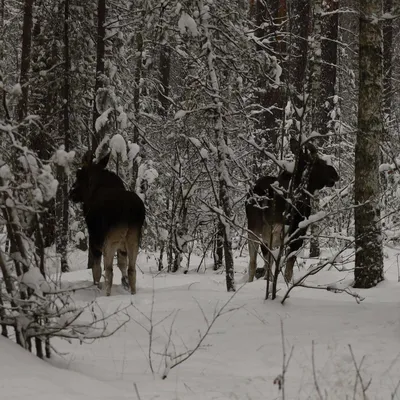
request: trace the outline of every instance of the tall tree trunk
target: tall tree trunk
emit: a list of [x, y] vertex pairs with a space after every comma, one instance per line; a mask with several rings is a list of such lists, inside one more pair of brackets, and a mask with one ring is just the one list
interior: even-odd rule
[[[224, 252], [225, 260], [226, 286], [228, 292], [235, 291], [234, 272], [234, 263], [232, 249], [232, 242], [229, 223], [224, 217], [231, 218], [232, 210], [228, 179], [229, 175], [227, 161], [227, 142], [224, 131], [223, 114], [221, 96], [219, 82], [216, 67], [214, 61], [215, 56], [213, 53], [211, 32], [209, 29], [208, 20], [203, 20], [204, 34], [208, 44], [207, 49], [207, 61], [208, 73], [210, 81], [211, 90], [211, 95], [214, 105], [214, 132], [217, 145], [218, 169], [219, 193], [219, 199], [215, 199], [223, 211], [224, 216], [219, 216], [220, 222], [223, 226]], [[203, 9], [203, 2], [200, 0], [199, 5], [200, 9]]]
[[[319, 41], [320, 46], [314, 49], [314, 65], [312, 78], [312, 97], [315, 101], [313, 105], [312, 130], [317, 132], [322, 135], [328, 134], [332, 130], [330, 124], [331, 119], [330, 114], [334, 107], [334, 99], [336, 79], [337, 59], [338, 19], [339, 0], [327, 0], [319, 1], [313, 3], [320, 8], [323, 14], [315, 10], [314, 17], [314, 33], [315, 41]], [[320, 254], [320, 250], [318, 238], [319, 230], [318, 224], [312, 224], [311, 228], [310, 257], [318, 257]], [[312, 213], [318, 212], [319, 203], [318, 199], [311, 200]], [[320, 141], [321, 145], [325, 140], [324, 139]]]
[[217, 229], [217, 230], [214, 241], [214, 268], [213, 266], [214, 271], [218, 270], [223, 264], [224, 239], [224, 227], [220, 220], [219, 222], [218, 220]]
[[[137, 54], [138, 54], [135, 68], [134, 81], [133, 97], [134, 97], [133, 101], [135, 120], [133, 140], [133, 143], [140, 144], [139, 126], [140, 102], [140, 82], [142, 78], [142, 71], [143, 67], [142, 62], [143, 44], [143, 40], [142, 33], [139, 31], [136, 36]], [[132, 170], [132, 179], [131, 183], [133, 190], [136, 186], [137, 182], [139, 165], [136, 158], [133, 163]]]
[[[57, 206], [58, 216], [57, 220], [59, 229], [58, 228], [59, 233], [56, 240], [57, 250], [61, 257], [61, 272], [69, 272], [67, 256], [68, 236], [69, 209], [68, 192], [68, 177], [63, 166], [59, 166], [57, 171], [58, 179], [60, 183], [57, 194]], [[69, 50], [69, 0], [65, 0], [64, 7], [64, 55], [63, 100], [63, 131], [65, 151], [69, 151], [70, 145], [70, 115], [69, 111], [70, 107], [70, 69], [71, 63]]]
[[[393, 23], [392, 19], [385, 19], [383, 23], [383, 89], [384, 97], [383, 99], [384, 103], [383, 107], [385, 119], [385, 128], [387, 128], [390, 122], [391, 116], [391, 110], [393, 94], [392, 91], [392, 67], [393, 45]], [[384, 0], [384, 13], [392, 13], [393, 9], [393, 0]]]
[[[170, 103], [168, 99], [170, 86], [170, 80], [171, 58], [171, 53], [168, 45], [162, 43], [160, 53], [160, 66], [159, 64], [160, 71], [160, 75], [161, 89], [159, 92], [159, 100], [161, 104], [162, 108], [162, 115], [166, 116], [168, 109]], [[166, 42], [167, 38], [162, 41]]]
[[322, 57], [321, 72], [321, 107], [323, 107], [323, 111], [321, 114], [322, 119], [319, 132], [322, 134], [326, 134], [331, 130], [329, 124], [331, 118], [329, 113], [333, 110], [334, 107], [333, 98], [335, 94], [335, 90], [337, 70], [337, 44], [338, 42], [339, 0], [324, 0], [322, 3], [322, 10], [324, 14], [321, 20], [322, 24], [322, 32], [321, 53]]
[[[314, 131], [322, 134], [324, 120], [323, 116], [324, 112], [323, 105], [323, 99], [321, 87], [323, 85], [321, 73], [322, 55], [321, 43], [322, 27], [322, 0], [314, 0], [314, 7], [313, 12], [314, 16], [313, 21], [313, 36], [311, 52], [311, 106], [311, 126], [310, 133]], [[315, 223], [311, 225], [310, 257], [320, 257], [320, 249], [318, 237], [319, 229], [318, 224]], [[311, 213], [317, 213], [319, 205], [318, 197], [311, 199]]]
[[[262, 66], [258, 79], [256, 93], [257, 101], [263, 110], [259, 115], [257, 119], [256, 128], [258, 130], [257, 137], [259, 141], [265, 140], [267, 146], [272, 147], [276, 145], [279, 135], [285, 102], [285, 90], [278, 82], [284, 78], [281, 74], [284, 69], [282, 64], [284, 59], [284, 53], [286, 49], [285, 41], [280, 33], [279, 26], [283, 26], [286, 19], [286, 0], [257, 0], [251, 11], [254, 15], [256, 27], [255, 35], [262, 41], [267, 36], [273, 36], [274, 49], [276, 53], [276, 62], [269, 65]], [[261, 53], [265, 51], [262, 45], [258, 45], [257, 50]], [[256, 173], [260, 173], [263, 171], [258, 171], [258, 167], [256, 167]], [[267, 57], [263, 57], [262, 60], [267, 60]], [[280, 73], [279, 78], [276, 74]]]
[[93, 108], [93, 128], [92, 145], [91, 147], [93, 151], [97, 148], [102, 139], [102, 132], [97, 132], [95, 126], [97, 118], [100, 116], [100, 110], [97, 109], [97, 96], [99, 91], [104, 85], [105, 61], [105, 37], [106, 31], [105, 27], [106, 15], [106, 0], [98, 0], [97, 15], [97, 40], [96, 59], [97, 57], [96, 65], [95, 94]]
[[384, 279], [383, 274], [383, 259], [380, 216], [379, 191], [379, 176], [380, 144], [383, 126], [382, 109], [383, 84], [382, 79], [382, 23], [376, 21], [376, 17], [382, 14], [382, 0], [364, 0], [360, 21], [359, 46], [359, 69], [360, 77], [357, 140], [355, 150], [355, 182], [354, 186], [355, 204], [355, 244], [356, 248], [355, 269], [355, 281], [354, 286], [358, 288], [371, 288]]
[[20, 71], [20, 83], [22, 90], [22, 95], [19, 101], [17, 109], [17, 116], [19, 121], [23, 120], [27, 116], [28, 108], [29, 79], [29, 74], [31, 59], [31, 43], [33, 20], [33, 8], [34, 0], [25, 0], [24, 3], [23, 32], [22, 37], [21, 66]]
[[[5, 78], [4, 74], [5, 62], [5, 45], [4, 36], [5, 30], [4, 32], [5, 10], [5, 0], [0, 0], [0, 80], [4, 82]], [[8, 113], [6, 101], [6, 91], [2, 90], [1, 97], [0, 114], [0, 118], [8, 120], [10, 117]]]
[[310, 0], [299, 0], [289, 3], [290, 38], [289, 43], [289, 61], [288, 65], [289, 71], [288, 78], [293, 92], [292, 97], [293, 101], [297, 107], [304, 107], [304, 101], [303, 97], [305, 93], [306, 76], [308, 55], [308, 40], [310, 20]]

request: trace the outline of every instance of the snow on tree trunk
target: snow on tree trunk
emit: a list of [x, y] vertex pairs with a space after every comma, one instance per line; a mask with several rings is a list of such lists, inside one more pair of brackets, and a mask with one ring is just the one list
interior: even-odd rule
[[223, 233], [227, 292], [235, 291], [234, 272], [234, 266], [232, 248], [232, 242], [229, 223], [224, 217], [230, 218], [232, 213], [232, 208], [229, 190], [229, 174], [227, 166], [227, 144], [224, 136], [222, 112], [222, 103], [220, 93], [219, 82], [214, 62], [215, 58], [212, 43], [212, 35], [210, 31], [208, 22], [209, 14], [204, 8], [203, 1], [200, 0], [198, 4], [201, 11], [204, 34], [206, 41], [203, 47], [207, 53], [207, 64], [209, 77], [211, 84], [211, 94], [214, 104], [213, 116], [214, 118], [214, 130], [217, 146], [219, 189], [219, 199], [224, 215], [219, 217], [224, 227]]
[[382, 109], [383, 84], [382, 79], [382, 25], [378, 19], [382, 13], [382, 0], [363, 0], [363, 11], [360, 17], [359, 52], [359, 69], [360, 77], [357, 140], [355, 150], [355, 182], [354, 186], [355, 202], [355, 243], [356, 247], [355, 270], [355, 281], [354, 286], [358, 288], [371, 288], [383, 280], [383, 259], [380, 214], [379, 191], [379, 176], [380, 142], [383, 128]]

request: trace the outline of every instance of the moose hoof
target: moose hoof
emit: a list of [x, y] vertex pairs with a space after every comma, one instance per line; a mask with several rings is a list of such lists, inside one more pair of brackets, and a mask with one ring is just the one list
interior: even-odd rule
[[293, 283], [293, 275], [287, 276], [286, 274], [285, 277], [285, 281], [287, 285], [288, 285], [292, 283]]
[[263, 268], [257, 268], [255, 272], [255, 278], [258, 279], [259, 279], [265, 276], [265, 269]]
[[121, 279], [121, 283], [124, 289], [128, 291], [130, 288], [128, 280], [128, 278], [124, 276]]

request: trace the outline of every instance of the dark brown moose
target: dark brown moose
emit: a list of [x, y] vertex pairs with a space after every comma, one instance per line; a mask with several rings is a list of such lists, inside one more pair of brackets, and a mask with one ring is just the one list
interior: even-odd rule
[[[298, 156], [298, 163], [294, 177], [292, 172], [286, 171], [281, 172], [278, 177], [264, 176], [257, 180], [254, 187], [249, 193], [246, 203], [246, 213], [249, 233], [248, 240], [250, 261], [248, 282], [252, 282], [254, 277], [258, 278], [266, 275], [267, 269], [272, 267], [272, 256], [270, 250], [281, 244], [283, 237], [283, 229], [285, 225], [290, 227], [284, 231], [290, 239], [288, 243], [288, 254], [285, 271], [285, 278], [287, 282], [291, 281], [293, 274], [293, 268], [296, 258], [296, 253], [301, 247], [307, 230], [307, 226], [299, 228], [299, 223], [310, 216], [311, 210], [310, 202], [312, 193], [325, 187], [332, 187], [340, 179], [336, 169], [319, 156], [315, 147], [310, 143], [300, 146], [297, 140], [291, 139], [290, 144], [291, 151]], [[257, 260], [257, 254], [260, 243], [262, 243], [261, 249], [265, 263], [264, 267], [256, 270]], [[289, 184], [294, 179], [291, 190], [294, 195], [288, 196]]]
[[106, 295], [110, 296], [113, 278], [113, 258], [117, 251], [118, 266], [122, 274], [122, 285], [134, 295], [136, 291], [136, 264], [142, 228], [145, 218], [145, 208], [143, 202], [138, 195], [133, 192], [125, 190], [122, 180], [114, 173], [105, 169], [108, 164], [110, 153], [96, 163], [92, 162], [92, 158], [87, 156], [83, 166], [76, 173], [76, 180], [70, 192], [70, 199], [76, 203], [83, 203], [83, 211], [89, 234], [89, 266], [92, 270], [94, 284], [99, 285], [101, 277], [101, 258], [103, 254], [104, 262]]

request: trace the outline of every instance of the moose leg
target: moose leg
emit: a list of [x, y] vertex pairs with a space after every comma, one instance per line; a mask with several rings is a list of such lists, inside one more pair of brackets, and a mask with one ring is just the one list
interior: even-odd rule
[[87, 269], [92, 269], [93, 267], [93, 252], [92, 247], [90, 242], [89, 240], [88, 253], [88, 264]]
[[263, 228], [262, 237], [263, 244], [262, 244], [261, 248], [264, 260], [264, 267], [262, 271], [260, 271], [260, 277], [264, 275], [265, 279], [269, 278], [272, 282], [273, 278], [273, 272], [272, 267], [273, 261], [273, 257], [271, 253], [271, 249], [273, 249], [274, 245], [273, 227], [269, 223], [265, 223]]
[[288, 253], [289, 257], [287, 258], [285, 270], [285, 279], [288, 284], [292, 279], [293, 275], [293, 269], [296, 259], [296, 253], [302, 246], [304, 241], [303, 237], [306, 233], [306, 229], [302, 229], [298, 231], [298, 237], [292, 241], [289, 245], [289, 248]]
[[259, 239], [256, 235], [252, 234], [249, 234], [248, 240], [249, 256], [250, 259], [249, 264], [249, 273], [248, 282], [253, 282], [255, 276], [257, 263], [257, 256], [259, 244]]
[[93, 281], [94, 285], [99, 286], [101, 278], [101, 261], [102, 253], [94, 243], [90, 241], [89, 248], [89, 258], [88, 263], [92, 270]]
[[284, 278], [285, 276], [285, 280], [288, 284], [292, 279], [293, 275], [293, 270], [294, 264], [296, 260], [296, 256], [290, 256], [287, 261], [286, 264]]
[[128, 275], [129, 285], [131, 290], [131, 294], [136, 294], [136, 262], [139, 250], [140, 234], [140, 228], [131, 228], [128, 233], [127, 238], [128, 267]]
[[129, 285], [127, 273], [127, 252], [124, 250], [118, 250], [117, 255], [117, 259], [118, 267], [120, 270], [122, 275], [121, 282], [121, 283], [124, 288], [124, 289], [129, 290]]
[[273, 280], [273, 275], [272, 264], [273, 258], [265, 242], [261, 245], [261, 250], [263, 255], [264, 261], [265, 262], [264, 267], [260, 272], [256, 271], [256, 275], [260, 274], [260, 277], [264, 275], [265, 279]]
[[108, 242], [104, 247], [104, 262], [105, 278], [105, 282], [106, 296], [110, 296], [113, 280], [113, 261], [116, 250], [118, 246], [118, 243], [113, 243]]

